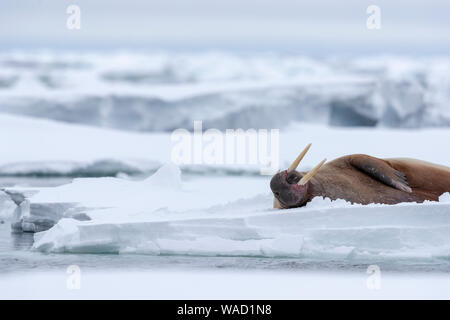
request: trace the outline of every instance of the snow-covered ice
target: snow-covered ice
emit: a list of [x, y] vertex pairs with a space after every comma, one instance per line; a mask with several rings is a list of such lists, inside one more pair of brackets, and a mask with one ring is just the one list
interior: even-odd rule
[[[218, 204], [218, 198], [222, 197], [218, 182], [201, 181], [207, 186], [194, 190], [162, 187], [151, 178], [142, 182], [126, 182], [126, 188], [117, 188], [116, 181], [109, 181], [110, 187], [97, 198], [93, 191], [94, 181], [76, 181], [73, 186], [69, 185], [45, 191], [31, 198], [31, 202], [62, 198], [66, 201], [74, 199], [88, 207], [103, 207], [110, 196], [109, 208], [88, 210], [91, 221], [80, 221], [64, 218], [49, 230], [35, 235], [34, 249], [49, 252], [139, 253], [150, 254], [220, 255], [282, 257], [313, 257], [334, 259], [417, 258], [448, 257], [450, 251], [450, 195], [443, 195], [440, 202], [429, 202], [422, 204], [408, 203], [391, 206], [381, 205], [352, 205], [342, 200], [316, 199], [306, 207], [282, 211], [271, 208], [272, 198], [267, 192], [242, 200], [242, 194], [234, 195], [236, 200]], [[164, 176], [173, 169], [164, 167], [156, 175]], [[244, 190], [244, 186], [236, 186], [239, 194]], [[229, 193], [226, 198], [233, 199]], [[147, 197], [140, 199], [147, 192]]]

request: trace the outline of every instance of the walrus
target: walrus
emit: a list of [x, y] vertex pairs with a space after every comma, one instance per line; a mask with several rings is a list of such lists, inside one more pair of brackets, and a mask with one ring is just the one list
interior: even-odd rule
[[396, 158], [382, 159], [363, 154], [355, 154], [343, 156], [325, 164], [326, 158], [309, 172], [296, 172], [298, 165], [310, 148], [310, 143], [299, 155], [287, 170], [279, 172], [273, 176], [270, 182], [270, 187], [274, 195], [274, 207], [284, 209], [304, 206], [315, 197], [326, 197], [333, 200], [343, 199], [349, 202], [366, 205], [371, 203], [386, 204], [395, 204], [403, 202], [416, 202], [420, 203], [426, 200], [439, 201], [439, 196], [446, 192], [450, 192], [450, 168], [445, 166], [414, 159], [404, 158]]

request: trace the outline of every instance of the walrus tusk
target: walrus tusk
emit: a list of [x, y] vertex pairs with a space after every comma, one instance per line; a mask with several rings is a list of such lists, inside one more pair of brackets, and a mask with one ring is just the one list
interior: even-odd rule
[[308, 151], [311, 146], [311, 143], [306, 146], [306, 147], [295, 160], [290, 166], [287, 171], [288, 173], [294, 171], [298, 166], [301, 161]]
[[298, 185], [305, 185], [318, 171], [321, 167], [327, 160], [328, 159], [324, 159], [313, 169], [304, 176], [302, 178], [298, 183]]

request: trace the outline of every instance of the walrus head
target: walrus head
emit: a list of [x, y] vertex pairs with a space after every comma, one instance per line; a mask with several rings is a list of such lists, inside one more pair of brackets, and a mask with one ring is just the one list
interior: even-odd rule
[[300, 154], [287, 170], [282, 171], [274, 175], [271, 180], [270, 186], [275, 198], [282, 208], [292, 208], [306, 205], [308, 198], [308, 189], [310, 184], [310, 180], [327, 160], [325, 159], [318, 164], [314, 169], [307, 173], [303, 173], [296, 171], [299, 164], [310, 148], [311, 144], [309, 144]]

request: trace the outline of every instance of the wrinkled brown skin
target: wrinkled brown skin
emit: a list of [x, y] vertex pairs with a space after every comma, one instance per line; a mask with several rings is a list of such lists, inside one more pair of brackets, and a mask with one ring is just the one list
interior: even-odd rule
[[[275, 197], [274, 202], [274, 208], [286, 208], [303, 206], [315, 197], [327, 197], [333, 199], [344, 199], [352, 203], [367, 204], [373, 203], [392, 204], [404, 202], [422, 202], [426, 200], [438, 201], [440, 195], [446, 192], [450, 192], [450, 167], [438, 165], [419, 160], [403, 158], [382, 159], [360, 154], [355, 154], [339, 158], [325, 164], [307, 184], [305, 195], [301, 201], [294, 205], [287, 206], [283, 204]], [[307, 172], [295, 172], [297, 182]]]

